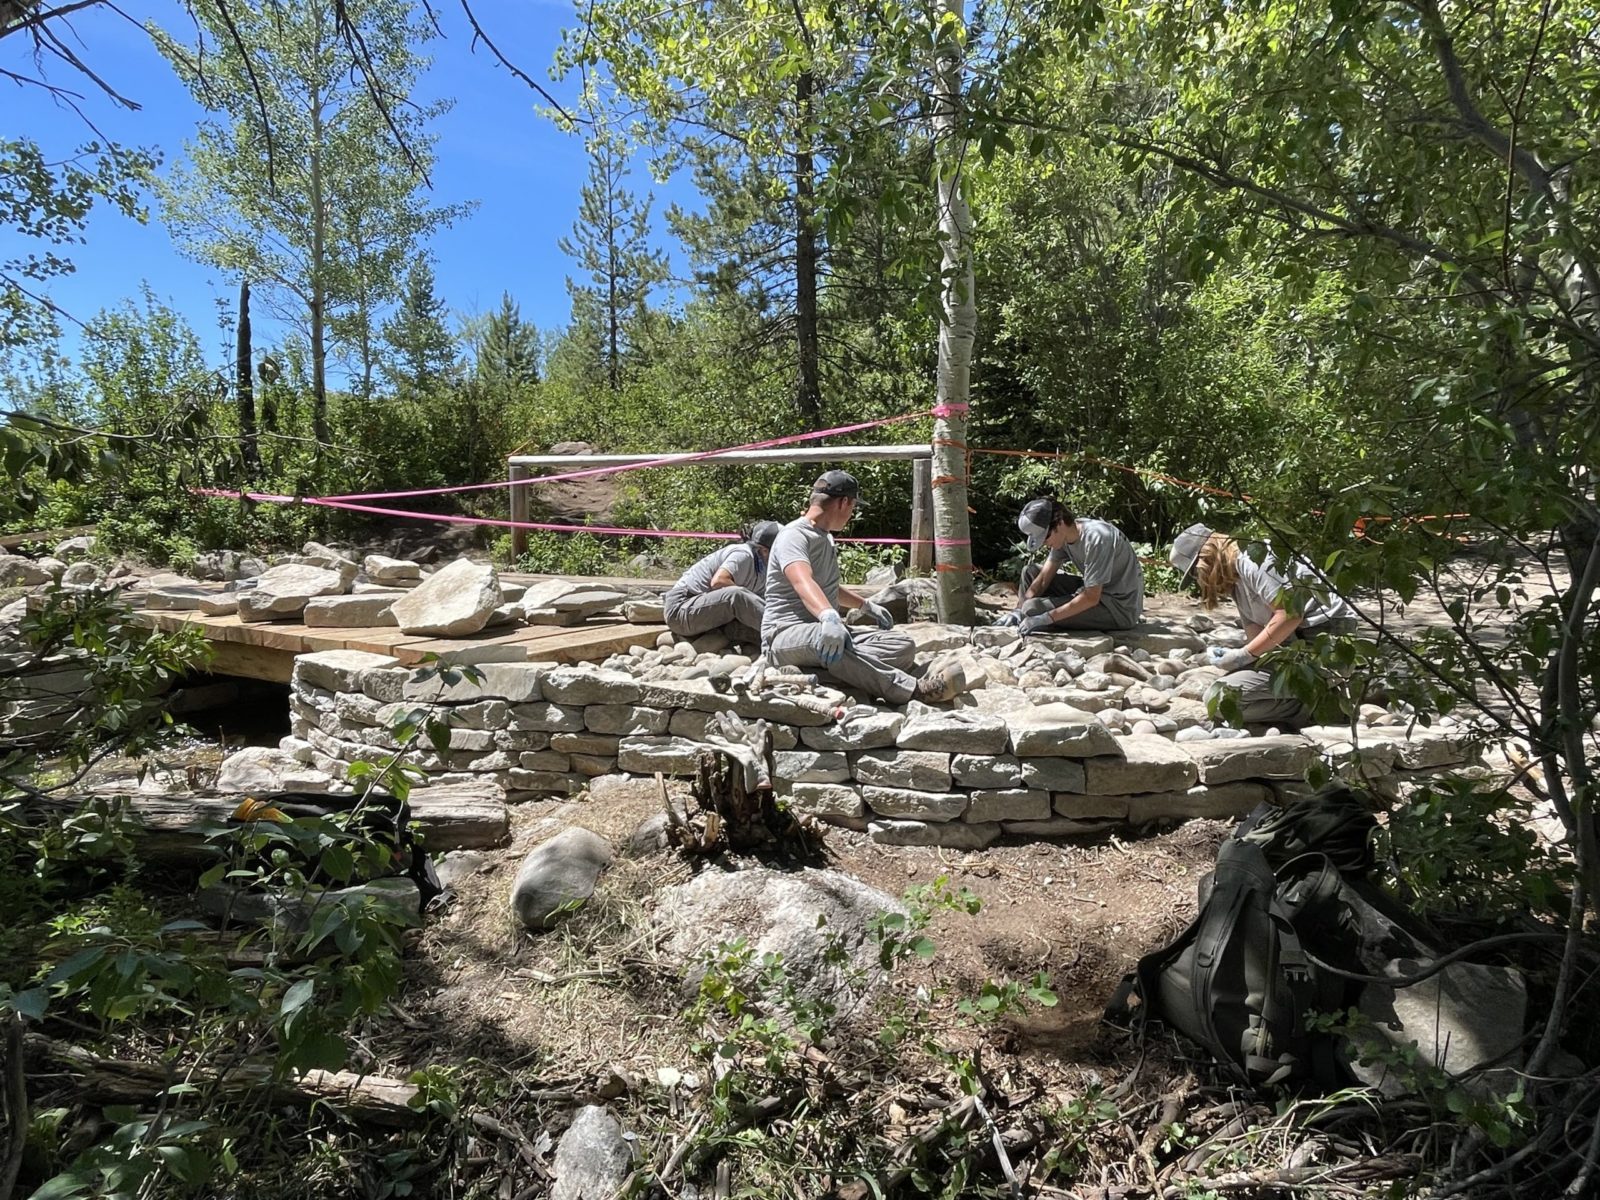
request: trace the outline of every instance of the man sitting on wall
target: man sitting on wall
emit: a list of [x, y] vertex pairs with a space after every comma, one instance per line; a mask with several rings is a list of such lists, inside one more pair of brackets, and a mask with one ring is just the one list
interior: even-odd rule
[[695, 562], [668, 592], [664, 602], [664, 621], [675, 636], [691, 638], [722, 628], [731, 641], [752, 645], [759, 644], [768, 555], [781, 526], [773, 520], [755, 521], [745, 539], [721, 547]]
[[[806, 513], [782, 528], [773, 544], [768, 571], [765, 610], [761, 631], [763, 648], [774, 664], [820, 667], [846, 686], [899, 705], [915, 698], [930, 703], [947, 702], [966, 688], [960, 669], [948, 666], [918, 680], [906, 671], [914, 662], [915, 645], [909, 637], [892, 631], [894, 618], [881, 606], [842, 586], [834, 535], [850, 522], [859, 501], [859, 483], [850, 473], [839, 470], [826, 472], [814, 482]], [[879, 629], [853, 632], [847, 628], [838, 609], [840, 604], [866, 610]]]

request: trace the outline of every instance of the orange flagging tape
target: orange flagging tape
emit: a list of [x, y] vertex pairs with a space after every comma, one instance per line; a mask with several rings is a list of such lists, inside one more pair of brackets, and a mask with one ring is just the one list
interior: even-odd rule
[[1092, 456], [1063, 452], [1050, 452], [1002, 449], [974, 448], [970, 453], [979, 454], [1044, 459], [1051, 460], [1074, 459], [1135, 475], [1154, 479], [1214, 495], [1251, 502], [1251, 497], [1242, 493], [1238, 493], [1183, 479], [1150, 469], [1135, 467]]

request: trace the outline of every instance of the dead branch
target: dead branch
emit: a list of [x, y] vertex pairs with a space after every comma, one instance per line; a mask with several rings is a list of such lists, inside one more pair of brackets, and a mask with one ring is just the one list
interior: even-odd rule
[[104, 1057], [74, 1045], [37, 1035], [26, 1037], [27, 1055], [71, 1075], [88, 1098], [100, 1103], [144, 1104], [154, 1102], [179, 1082], [215, 1089], [222, 1096], [238, 1099], [259, 1097], [264, 1090], [277, 1103], [307, 1106], [327, 1104], [351, 1119], [387, 1126], [408, 1126], [418, 1123], [424, 1114], [413, 1105], [420, 1093], [417, 1087], [401, 1080], [346, 1071], [311, 1070], [279, 1080], [269, 1064], [248, 1062], [223, 1071], [198, 1066], [182, 1070], [150, 1063]]

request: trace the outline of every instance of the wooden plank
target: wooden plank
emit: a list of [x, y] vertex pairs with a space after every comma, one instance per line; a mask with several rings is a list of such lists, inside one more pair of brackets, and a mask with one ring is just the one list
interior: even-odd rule
[[[659, 463], [664, 466], [703, 466], [910, 460], [932, 458], [932, 445], [920, 444], [805, 447], [732, 451], [711, 455], [704, 451], [655, 454], [516, 455], [507, 458], [510, 465], [567, 467], [616, 466], [643, 463]], [[539, 484], [540, 478], [530, 477], [530, 483]]]
[[211, 674], [234, 676], [278, 683], [291, 682], [295, 655], [287, 651], [220, 641], [211, 641], [212, 657], [207, 669]]
[[909, 573], [917, 577], [933, 574], [934, 560], [934, 533], [931, 484], [932, 472], [931, 459], [913, 463], [911, 529], [912, 544], [910, 549]]
[[[528, 522], [528, 495], [527, 488], [522, 486], [510, 486], [509, 491], [509, 519], [513, 522]], [[513, 563], [520, 559], [527, 549], [527, 530], [514, 525], [511, 530], [511, 547]], [[508, 481], [515, 485], [517, 481], [526, 479], [529, 473], [527, 467], [512, 461], [508, 467]]]
[[97, 528], [94, 524], [81, 526], [0, 535], [0, 548], [9, 550], [29, 543], [54, 544], [71, 537], [93, 534]]
[[[215, 858], [220, 852], [208, 835], [217, 827], [231, 825], [230, 817], [245, 796], [130, 793], [124, 789], [96, 788], [86, 795], [124, 801], [140, 854], [150, 861], [185, 861]], [[509, 839], [509, 812], [497, 789], [488, 783], [442, 784], [415, 788], [408, 798], [412, 819], [423, 833], [427, 849], [434, 854], [457, 849], [478, 849], [504, 845]], [[71, 813], [85, 799], [85, 793], [67, 797], [51, 796], [28, 801], [27, 811], [42, 813]]]
[[386, 655], [395, 655], [397, 647], [416, 641], [417, 635], [405, 633], [392, 626], [377, 628], [349, 629], [342, 631], [344, 638], [344, 648]]
[[653, 645], [666, 627], [661, 625], [637, 625], [625, 624], [601, 627], [579, 627], [564, 631], [569, 636], [539, 642], [539, 657], [551, 657], [560, 662], [594, 661], [626, 650], [635, 645]]

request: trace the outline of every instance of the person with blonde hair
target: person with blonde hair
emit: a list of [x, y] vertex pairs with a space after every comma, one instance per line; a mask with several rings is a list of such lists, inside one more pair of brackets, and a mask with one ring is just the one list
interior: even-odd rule
[[1293, 639], [1355, 631], [1355, 615], [1345, 600], [1332, 592], [1310, 596], [1296, 613], [1289, 610], [1285, 595], [1292, 579], [1305, 571], [1296, 563], [1281, 572], [1269, 551], [1256, 560], [1233, 537], [1197, 523], [1180, 533], [1173, 544], [1169, 560], [1185, 579], [1194, 575], [1205, 608], [1214, 609], [1229, 598], [1235, 603], [1246, 634], [1246, 645], [1236, 649], [1210, 648], [1210, 661], [1225, 671], [1207, 694], [1208, 703], [1222, 688], [1236, 692], [1243, 720], [1248, 724], [1300, 724], [1308, 717], [1304, 706], [1294, 697], [1275, 694], [1272, 673], [1256, 668], [1259, 657]]

